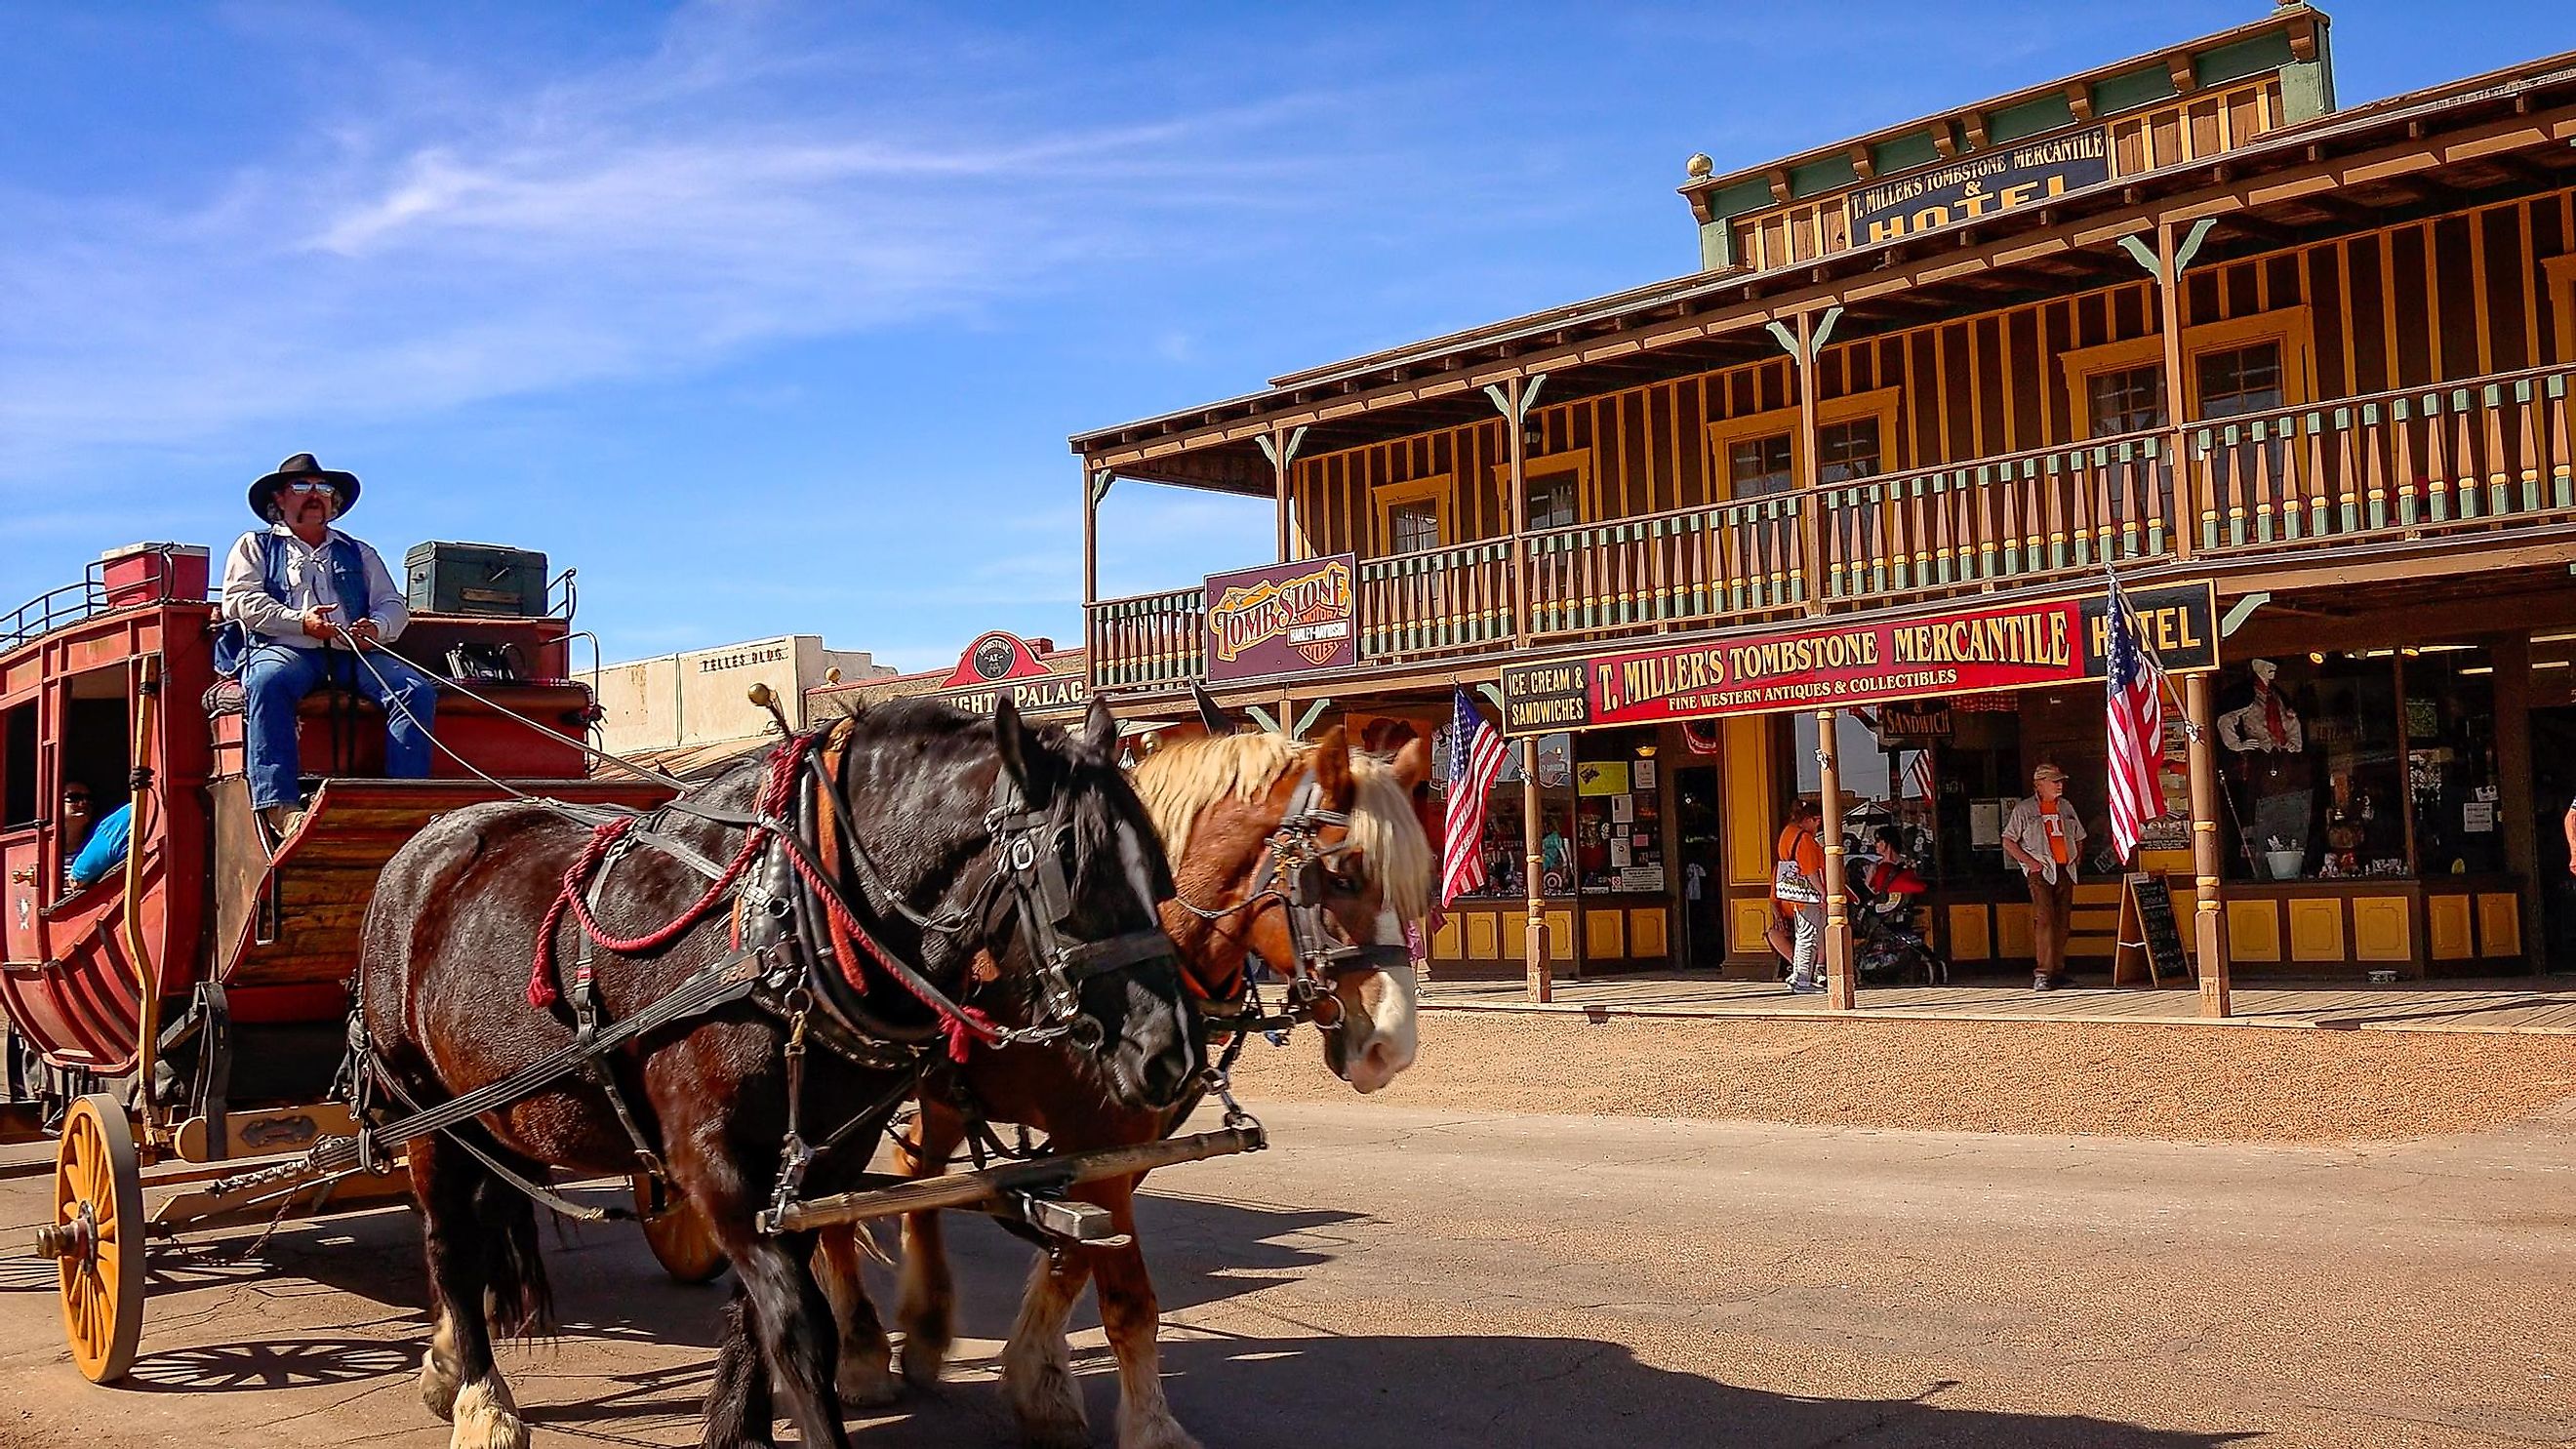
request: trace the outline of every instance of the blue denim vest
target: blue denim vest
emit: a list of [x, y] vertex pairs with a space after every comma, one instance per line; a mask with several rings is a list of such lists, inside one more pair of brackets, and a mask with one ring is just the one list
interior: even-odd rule
[[[363, 561], [356, 544], [337, 533], [327, 540], [323, 550], [339, 606], [336, 616], [343, 623], [368, 615], [371, 597]], [[240, 621], [226, 621], [216, 634], [213, 665], [219, 676], [237, 676], [249, 647], [258, 640]], [[271, 597], [283, 605], [288, 598], [287, 555], [281, 536], [272, 531], [261, 535], [264, 587]]]

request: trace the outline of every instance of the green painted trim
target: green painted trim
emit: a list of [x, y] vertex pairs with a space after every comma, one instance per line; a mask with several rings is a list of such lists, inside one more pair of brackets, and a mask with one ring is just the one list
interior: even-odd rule
[[2133, 110], [2175, 97], [2179, 94], [2166, 67], [2158, 62], [2135, 71], [2094, 82], [2090, 88], [2096, 118], [2119, 112]]
[[1803, 199], [1857, 184], [1859, 177], [1850, 156], [1841, 155], [1810, 162], [1791, 168], [1789, 172], [1790, 189], [1793, 199]]
[[2294, 61], [2286, 33], [2275, 31], [2195, 54], [2192, 58], [2194, 75], [2199, 87], [2209, 88], [2281, 69]]
[[1927, 129], [1873, 146], [1870, 151], [1874, 171], [1880, 178], [1941, 160], [1934, 130]]
[[1986, 127], [1990, 145], [2003, 145], [2053, 130], [2075, 126], [2076, 120], [2069, 98], [2061, 92], [2041, 96], [2020, 104], [1990, 113], [1986, 116]]

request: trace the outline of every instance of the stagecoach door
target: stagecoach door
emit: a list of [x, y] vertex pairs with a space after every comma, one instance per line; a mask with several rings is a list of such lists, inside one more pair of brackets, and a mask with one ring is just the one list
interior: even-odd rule
[[43, 959], [37, 934], [37, 915], [46, 900], [40, 827], [45, 807], [40, 768], [39, 701], [33, 696], [0, 712], [0, 911], [5, 911], [5, 923], [0, 923], [0, 942], [5, 942], [5, 960], [31, 964]]

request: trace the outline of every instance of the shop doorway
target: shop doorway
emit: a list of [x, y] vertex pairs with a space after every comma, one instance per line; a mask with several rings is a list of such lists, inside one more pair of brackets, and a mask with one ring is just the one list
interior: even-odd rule
[[2576, 801], [2576, 707], [2555, 707], [2531, 711], [2531, 750], [2534, 763], [2533, 802], [2539, 876], [2537, 885], [2543, 904], [2543, 938], [2537, 969], [2550, 972], [2576, 971], [2576, 876], [2572, 876], [2564, 820], [2571, 801]]
[[1684, 923], [1683, 965], [1716, 972], [1724, 967], [1726, 956], [1722, 881], [1723, 816], [1719, 808], [1720, 772], [1712, 766], [1693, 766], [1674, 771], [1675, 812], [1680, 861], [1680, 881]]

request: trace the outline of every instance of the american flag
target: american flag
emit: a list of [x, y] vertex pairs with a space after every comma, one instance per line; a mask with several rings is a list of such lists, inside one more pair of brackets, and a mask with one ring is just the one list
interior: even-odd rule
[[2135, 850], [2147, 824], [2164, 814], [2159, 775], [2163, 751], [2161, 687], [2164, 672], [2152, 651], [2142, 646], [2139, 620], [2115, 577], [2110, 583], [2107, 614], [2106, 699], [2109, 820], [2119, 855], [2125, 861]]
[[1459, 896], [1482, 887], [1488, 879], [1483, 857], [1483, 829], [1487, 794], [1506, 759], [1506, 748], [1498, 731], [1490, 727], [1462, 687], [1454, 689], [1455, 726], [1445, 815], [1440, 904], [1444, 910]]

